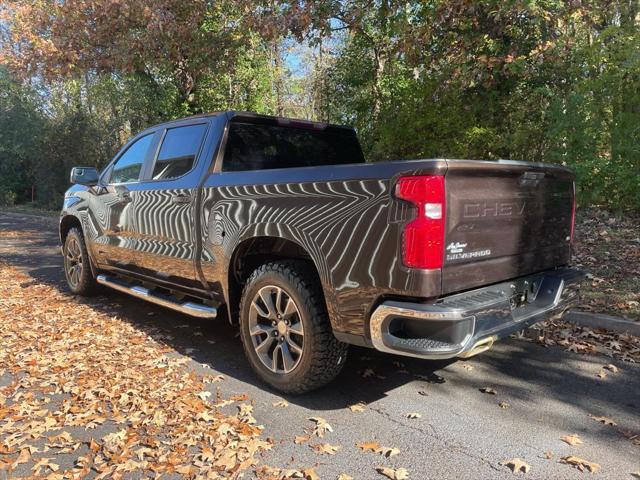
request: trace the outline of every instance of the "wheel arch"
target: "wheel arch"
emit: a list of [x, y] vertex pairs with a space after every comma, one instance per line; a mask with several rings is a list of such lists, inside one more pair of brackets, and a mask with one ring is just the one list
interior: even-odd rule
[[326, 294], [327, 289], [323, 286], [327, 283], [322, 275], [323, 265], [317, 265], [322, 261], [310, 254], [309, 250], [295, 240], [283, 237], [264, 235], [246, 238], [239, 242], [234, 249], [229, 259], [227, 274], [227, 288], [225, 294], [230, 322], [233, 322], [239, 305], [243, 286], [245, 282], [254, 270], [265, 263], [281, 260], [296, 260], [308, 263], [313, 273], [317, 276], [317, 280], [322, 288], [325, 304], [329, 307]]
[[[65, 242], [69, 232], [72, 228], [77, 228], [85, 239], [86, 240], [84, 229], [82, 225], [82, 221], [74, 214], [67, 214], [61, 218], [59, 226], [59, 236], [61, 244], [61, 248], [64, 249]], [[87, 244], [86, 246], [89, 256], [89, 263], [91, 271], [94, 277], [97, 275], [97, 268], [92, 257], [91, 250]]]
[[69, 231], [74, 227], [78, 228], [82, 233], [83, 231], [82, 224], [79, 218], [71, 214], [67, 214], [60, 220], [59, 229], [59, 238], [62, 246], [64, 246], [65, 241]]

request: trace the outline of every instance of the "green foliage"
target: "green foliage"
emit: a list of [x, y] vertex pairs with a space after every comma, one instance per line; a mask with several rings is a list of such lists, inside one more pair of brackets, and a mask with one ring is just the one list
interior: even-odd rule
[[34, 166], [41, 152], [41, 133], [44, 122], [42, 114], [37, 107], [38, 99], [36, 94], [33, 90], [12, 81], [6, 69], [0, 67], [0, 204], [11, 204], [28, 200], [30, 186], [33, 179]]
[[[79, 30], [86, 17], [65, 15], [74, 5], [63, 1], [52, 16], [41, 5], [10, 2], [20, 13], [9, 25], [17, 35], [2, 51], [19, 51], [17, 43], [41, 47], [25, 50], [10, 62], [18, 76], [0, 68], [0, 203], [29, 201], [33, 184], [40, 206], [58, 208], [71, 165], [104, 165], [131, 135], [152, 124], [190, 114], [229, 109], [298, 116], [356, 126], [370, 161], [434, 157], [484, 159], [504, 158], [562, 163], [577, 171], [579, 202], [640, 211], [640, 4], [623, 0], [568, 2], [561, 0], [457, 0], [411, 1], [389, 0], [336, 2], [285, 0], [275, 3], [266, 0], [213, 3], [168, 1], [146, 9], [146, 0], [137, 0], [131, 27], [117, 21], [109, 31], [114, 15], [88, 21], [106, 23], [88, 39], [100, 46], [112, 37], [119, 39], [113, 49], [105, 52], [89, 43], [72, 43], [77, 60], [69, 71], [65, 49], [46, 50], [49, 40], [66, 45], [67, 37], [55, 32]], [[294, 75], [286, 63], [287, 50], [295, 41], [302, 41], [297, 60], [309, 64]], [[134, 42], [147, 19], [154, 19], [153, 29], [146, 31], [144, 45]], [[47, 83], [29, 69], [37, 65], [47, 74]]]
[[403, 10], [391, 0], [381, 1], [351, 24], [342, 47], [337, 53], [324, 88], [333, 99], [326, 112], [332, 121], [353, 124], [359, 129], [368, 158], [374, 161], [402, 158], [436, 157], [484, 159], [508, 158], [522, 160], [556, 162], [570, 166], [577, 172], [579, 200], [585, 204], [601, 204], [621, 209], [640, 209], [640, 9], [638, 2], [595, 2], [575, 4], [553, 0], [503, 2], [498, 0], [430, 2], [412, 2]]

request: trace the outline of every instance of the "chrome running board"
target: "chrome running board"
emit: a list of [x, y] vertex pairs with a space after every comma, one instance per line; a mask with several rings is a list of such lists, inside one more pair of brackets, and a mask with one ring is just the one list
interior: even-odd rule
[[218, 315], [216, 307], [209, 306], [192, 302], [180, 302], [173, 299], [167, 295], [158, 294], [147, 288], [137, 285], [131, 286], [115, 278], [100, 273], [96, 279], [98, 283], [122, 292], [158, 305], [175, 310], [188, 315], [200, 318], [214, 318]]

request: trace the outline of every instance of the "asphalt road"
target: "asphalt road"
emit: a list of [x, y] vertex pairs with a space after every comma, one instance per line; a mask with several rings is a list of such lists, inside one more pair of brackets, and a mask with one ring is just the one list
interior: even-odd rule
[[[602, 465], [595, 478], [626, 479], [640, 469], [640, 448], [620, 433], [619, 428], [640, 434], [640, 366], [616, 361], [603, 356], [574, 354], [558, 348], [545, 348], [523, 340], [509, 339], [498, 344], [490, 351], [467, 361], [433, 362], [410, 359], [353, 347], [343, 373], [329, 386], [305, 396], [282, 396], [261, 384], [250, 371], [234, 328], [223, 321], [200, 321], [112, 292], [107, 292], [101, 303], [121, 307], [118, 314], [142, 329], [159, 328], [171, 346], [190, 359], [189, 368], [202, 372], [209, 369], [227, 376], [226, 381], [209, 385], [214, 395], [217, 388], [224, 395], [246, 393], [255, 403], [254, 417], [265, 427], [264, 435], [275, 440], [275, 447], [261, 458], [262, 465], [293, 468], [314, 466], [322, 479], [334, 479], [343, 472], [357, 479], [383, 478], [374, 471], [375, 466], [406, 467], [411, 479], [490, 479], [515, 477], [501, 462], [518, 456], [532, 467], [526, 478], [572, 479], [591, 476], [559, 461], [562, 456], [574, 455]], [[55, 223], [31, 217], [0, 213], [0, 258], [28, 272], [38, 280], [65, 290]], [[342, 446], [335, 456], [318, 455], [307, 444], [295, 445], [293, 439], [313, 424], [307, 418], [316, 416], [326, 419], [334, 429], [323, 438], [310, 441]], [[388, 459], [356, 449], [355, 443], [374, 440], [385, 446], [400, 448], [400, 454]], [[577, 433], [585, 444], [572, 447], [559, 440], [560, 436]], [[602, 379], [596, 376], [604, 364], [615, 363], [621, 370]], [[618, 427], [602, 425], [588, 416], [607, 416], [617, 421]], [[366, 403], [365, 411], [354, 413], [346, 407], [360, 401]], [[290, 405], [284, 409], [272, 406], [283, 397]], [[483, 386], [495, 389], [496, 395], [479, 392]], [[423, 415], [419, 418], [406, 418], [411, 411]], [[363, 377], [365, 369], [373, 369], [374, 375]], [[508, 402], [508, 408], [500, 408], [499, 402]]]

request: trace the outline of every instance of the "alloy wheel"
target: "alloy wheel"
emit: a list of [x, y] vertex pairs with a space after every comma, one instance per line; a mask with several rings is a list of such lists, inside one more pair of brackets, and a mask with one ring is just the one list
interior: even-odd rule
[[303, 351], [304, 331], [299, 309], [290, 295], [280, 287], [271, 285], [261, 288], [251, 302], [249, 316], [249, 332], [255, 352], [264, 366], [272, 372], [280, 374], [287, 374], [294, 370], [300, 362]]
[[81, 247], [77, 238], [73, 237], [68, 239], [66, 246], [65, 263], [65, 270], [67, 274], [67, 278], [72, 287], [75, 288], [80, 284], [83, 268]]

